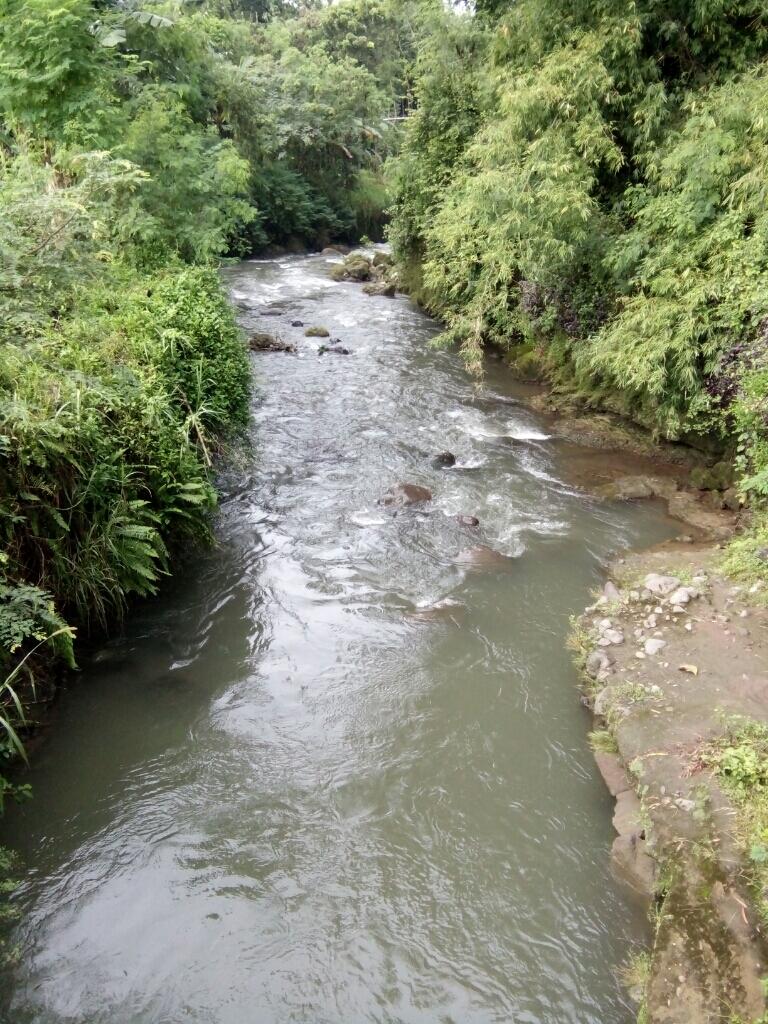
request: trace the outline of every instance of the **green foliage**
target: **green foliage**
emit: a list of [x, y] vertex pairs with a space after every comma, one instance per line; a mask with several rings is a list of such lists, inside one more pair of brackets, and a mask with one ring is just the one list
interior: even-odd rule
[[768, 921], [768, 902], [766, 898], [768, 883], [768, 726], [752, 719], [736, 717], [729, 722], [726, 736], [712, 743], [704, 752], [703, 759], [714, 771], [723, 788], [733, 800], [737, 814], [736, 824], [737, 836], [746, 856], [748, 875], [760, 907], [763, 919]]
[[104, 619], [131, 594], [152, 594], [167, 563], [167, 541], [207, 534], [206, 514], [214, 499], [207, 475], [214, 432], [244, 419], [247, 401], [248, 373], [245, 351], [214, 273], [201, 267], [162, 273], [136, 281], [118, 275], [73, 297], [77, 315], [52, 327], [35, 345], [7, 346], [0, 363], [0, 427], [5, 442], [0, 477], [2, 539], [21, 576], [43, 581], [65, 607]]
[[89, 29], [93, 16], [91, 5], [84, 0], [0, 0], [0, 107], [9, 125], [41, 134], [44, 139], [61, 132], [67, 123], [90, 109], [97, 99], [93, 86], [100, 72], [101, 56], [98, 45]]
[[756, 515], [752, 528], [735, 538], [729, 545], [722, 563], [722, 569], [729, 576], [748, 585], [759, 587], [754, 596], [755, 602], [764, 604], [768, 599], [768, 589], [765, 585], [768, 572], [768, 522], [763, 510]]
[[431, 11], [419, 49], [415, 89], [421, 105], [408, 124], [403, 149], [390, 168], [396, 198], [390, 234], [401, 269], [423, 302], [447, 322], [443, 341], [459, 343], [471, 369], [480, 372], [483, 347], [491, 343], [536, 350], [554, 383], [592, 402], [602, 402], [675, 439], [694, 433], [719, 435], [724, 447], [736, 433], [740, 443], [744, 490], [754, 501], [768, 496], [768, 361], [764, 355], [768, 296], [767, 228], [768, 124], [763, 114], [768, 98], [768, 16], [759, 0], [659, 4], [646, 0], [622, 7], [597, 0], [521, 0], [514, 4], [489, 2], [478, 6], [480, 17]]
[[[319, 242], [381, 232], [387, 196], [380, 171], [391, 142], [383, 118], [404, 91], [412, 45], [407, 29], [412, 0], [351, 1], [338, 9], [290, 2], [98, 4], [83, 0], [0, 0], [0, 761], [21, 754], [31, 706], [47, 694], [54, 658], [74, 668], [74, 623], [107, 625], [134, 598], [155, 593], [178, 548], [210, 538], [210, 518], [216, 499], [211, 470], [218, 450], [248, 419], [249, 367], [246, 349], [220, 285], [214, 260], [276, 243]], [[0, 798], [24, 795], [1, 772]]]
[[159, 263], [175, 252], [188, 262], [204, 261], [227, 251], [230, 234], [253, 219], [256, 213], [247, 200], [250, 166], [239, 154], [231, 141], [222, 141], [213, 128], [203, 129], [194, 124], [181, 102], [169, 92], [149, 88], [144, 90], [121, 144], [114, 151], [147, 174], [142, 189], [130, 191], [118, 222], [121, 240], [135, 246], [139, 258]]

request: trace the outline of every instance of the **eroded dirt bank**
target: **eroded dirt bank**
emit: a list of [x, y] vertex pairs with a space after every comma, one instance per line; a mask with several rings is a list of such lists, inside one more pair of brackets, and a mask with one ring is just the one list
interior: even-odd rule
[[614, 562], [604, 592], [576, 623], [573, 635], [585, 681], [585, 691], [596, 718], [595, 746], [598, 766], [616, 802], [613, 856], [616, 871], [654, 899], [655, 939], [646, 979], [641, 977], [644, 1019], [653, 1024], [705, 1024], [762, 1021], [765, 1010], [766, 945], [755, 876], [748, 860], [739, 810], [704, 754], [726, 741], [735, 721], [768, 723], [768, 610], [757, 605], [758, 593], [732, 584], [717, 571], [721, 551], [714, 543], [670, 544]]

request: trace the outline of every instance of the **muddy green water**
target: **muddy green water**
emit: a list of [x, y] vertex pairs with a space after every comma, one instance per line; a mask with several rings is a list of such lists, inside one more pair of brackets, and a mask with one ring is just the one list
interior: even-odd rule
[[[610, 875], [611, 805], [586, 746], [587, 722], [563, 640], [571, 613], [583, 606], [610, 553], [670, 536], [674, 528], [654, 506], [601, 506], [568, 483], [563, 448], [516, 399], [514, 385], [494, 365], [477, 391], [454, 355], [426, 347], [436, 327], [405, 299], [366, 298], [356, 285], [331, 283], [325, 257], [246, 262], [225, 272], [246, 323], [297, 341], [300, 355], [256, 354], [252, 455], [226, 479], [216, 549], [193, 559], [158, 600], [132, 614], [123, 634], [96, 651], [57, 708], [55, 723], [29, 774], [36, 798], [5, 816], [1, 840], [19, 849], [25, 861], [14, 933], [21, 959], [0, 981], [0, 1018], [10, 1024], [356, 1024], [360, 1022], [423, 1024], [626, 1024], [634, 1018], [615, 970], [645, 933], [644, 911]], [[431, 507], [393, 515], [376, 501], [398, 479], [426, 484], [435, 492]], [[322, 356], [291, 320], [327, 325], [354, 354]], [[514, 557], [505, 565], [474, 571], [460, 553], [481, 542]], [[448, 447], [460, 458], [452, 471], [431, 469], [429, 456]], [[480, 532], [460, 527], [451, 517], [458, 512], [480, 516]]]

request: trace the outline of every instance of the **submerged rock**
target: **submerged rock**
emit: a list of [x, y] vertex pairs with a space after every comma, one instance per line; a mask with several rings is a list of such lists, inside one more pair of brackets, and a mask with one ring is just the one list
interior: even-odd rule
[[326, 353], [344, 355], [350, 355], [352, 351], [336, 342], [329, 346], [321, 345], [318, 350], [318, 355], [322, 355]]
[[479, 527], [481, 521], [476, 516], [460, 514], [455, 516], [455, 520], [461, 525], [473, 528]]
[[393, 505], [404, 506], [409, 506], [428, 502], [432, 500], [433, 494], [428, 488], [408, 482], [403, 482], [396, 484], [386, 492], [380, 501], [381, 504], [389, 506]]
[[460, 552], [456, 559], [458, 563], [476, 569], [511, 568], [516, 560], [512, 557], [504, 554], [486, 545], [477, 545]]
[[456, 621], [459, 616], [463, 617], [466, 612], [466, 607], [459, 602], [449, 598], [445, 598], [428, 606], [417, 608], [408, 614], [410, 618], [427, 622]]
[[656, 497], [670, 498], [677, 490], [676, 481], [666, 478], [642, 475], [621, 477], [598, 488], [596, 492], [599, 496], [612, 500], [632, 500]]

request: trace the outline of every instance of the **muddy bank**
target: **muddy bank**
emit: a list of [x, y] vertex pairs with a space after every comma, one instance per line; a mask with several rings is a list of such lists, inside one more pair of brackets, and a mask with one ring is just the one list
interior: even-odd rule
[[734, 719], [768, 723], [768, 610], [756, 606], [757, 594], [732, 584], [718, 573], [719, 548], [711, 544], [670, 544], [615, 562], [601, 597], [575, 623], [573, 641], [583, 673], [586, 697], [596, 717], [593, 738], [598, 766], [615, 800], [613, 860], [616, 873], [651, 898], [655, 935], [646, 976], [640, 978], [646, 1020], [651, 1024], [707, 1024], [761, 1020], [767, 1006], [762, 980], [768, 969], [759, 903], [748, 863], [737, 808], [701, 754], [725, 738]]

